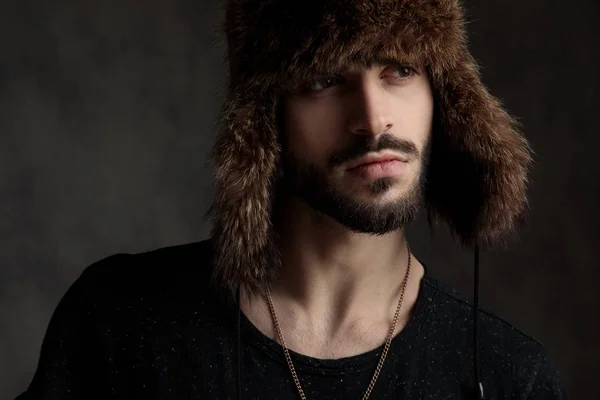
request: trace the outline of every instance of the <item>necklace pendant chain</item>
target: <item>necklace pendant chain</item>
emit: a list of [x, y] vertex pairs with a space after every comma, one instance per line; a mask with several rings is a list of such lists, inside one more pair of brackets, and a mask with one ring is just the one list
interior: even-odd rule
[[[397, 325], [401, 308], [404, 298], [411, 267], [411, 251], [408, 242], [406, 242], [408, 253], [408, 258], [407, 269], [402, 284], [400, 296], [392, 322], [392, 324], [386, 338], [382, 353], [370, 383], [362, 399], [367, 400], [371, 394], [382, 368], [390, 347]], [[278, 320], [275, 311], [270, 291], [268, 288], [266, 294], [267, 301], [275, 329], [281, 345], [283, 349], [284, 355], [299, 395], [302, 400], [307, 399], [302, 387], [298, 376], [295, 369]]]

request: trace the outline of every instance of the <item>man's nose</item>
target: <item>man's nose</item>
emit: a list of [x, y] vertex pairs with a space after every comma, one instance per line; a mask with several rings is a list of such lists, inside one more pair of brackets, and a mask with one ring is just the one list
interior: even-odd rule
[[351, 133], [359, 135], [370, 135], [375, 137], [381, 134], [389, 132], [393, 127], [393, 118], [389, 99], [389, 95], [379, 82], [368, 81], [361, 82], [349, 96], [349, 107], [348, 128]]

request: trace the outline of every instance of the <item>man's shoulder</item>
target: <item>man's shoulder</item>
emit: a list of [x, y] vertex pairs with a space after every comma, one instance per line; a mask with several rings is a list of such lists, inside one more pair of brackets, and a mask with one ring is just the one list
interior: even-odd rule
[[125, 296], [150, 296], [154, 297], [158, 295], [168, 296], [178, 294], [183, 295], [188, 292], [200, 295], [214, 290], [212, 282], [212, 255], [210, 239], [202, 241], [159, 248], [148, 251], [136, 253], [116, 253], [99, 260], [86, 267], [69, 290], [86, 294], [86, 297], [102, 297], [109, 293], [112, 298], [119, 298]]
[[96, 278], [111, 278], [114, 274], [124, 277], [141, 274], [150, 278], [159, 275], [163, 278], [178, 273], [189, 271], [211, 273], [211, 254], [210, 239], [201, 241], [164, 247], [141, 252], [131, 253], [115, 253], [95, 262], [84, 269], [82, 276], [90, 275]]
[[[535, 337], [518, 327], [484, 305], [479, 309], [480, 337], [482, 346], [505, 355], [513, 355], [518, 357], [525, 356], [541, 355], [544, 351], [542, 343]], [[429, 286], [435, 298], [433, 323], [438, 324], [449, 334], [455, 333], [464, 340], [466, 345], [470, 345], [471, 335], [467, 334], [473, 327], [474, 307], [473, 302], [467, 297], [452, 287], [436, 278], [429, 276], [424, 283]]]
[[[485, 307], [479, 309], [480, 332], [479, 339], [481, 367], [488, 393], [493, 398], [506, 398], [505, 390], [511, 387], [514, 393], [525, 394], [533, 399], [566, 399], [567, 397], [557, 371], [544, 346], [538, 339], [519, 328]], [[473, 303], [455, 289], [435, 278], [429, 277], [423, 281], [428, 287], [433, 310], [429, 317], [429, 331], [433, 332], [435, 344], [434, 348], [443, 349], [462, 360], [457, 367], [464, 366], [466, 373], [470, 373], [473, 347], [473, 325], [474, 308]]]

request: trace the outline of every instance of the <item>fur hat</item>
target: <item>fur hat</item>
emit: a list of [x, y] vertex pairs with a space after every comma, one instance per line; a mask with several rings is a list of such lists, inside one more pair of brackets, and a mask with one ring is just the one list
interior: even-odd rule
[[275, 244], [272, 220], [281, 148], [277, 119], [279, 100], [287, 87], [335, 72], [351, 64], [366, 65], [381, 59], [417, 63], [427, 68], [433, 91], [436, 111], [431, 143], [430, 161], [425, 188], [425, 207], [432, 225], [444, 222], [459, 243], [466, 246], [480, 245], [489, 247], [513, 231], [527, 204], [526, 193], [528, 169], [531, 163], [531, 152], [515, 121], [488, 92], [481, 80], [476, 62], [468, 51], [462, 6], [457, 0], [230, 0], [226, 4], [225, 28], [228, 46], [229, 84], [219, 123], [220, 128], [213, 156], [216, 172], [217, 193], [211, 208], [215, 271], [215, 278], [233, 291], [243, 284], [251, 293], [262, 290], [279, 267], [279, 255]]

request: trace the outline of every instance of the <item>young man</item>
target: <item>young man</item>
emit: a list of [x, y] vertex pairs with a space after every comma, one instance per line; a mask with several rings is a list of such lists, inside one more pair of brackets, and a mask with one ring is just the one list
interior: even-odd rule
[[215, 151], [217, 195], [212, 208], [213, 228], [211, 240], [134, 255], [114, 255], [89, 267], [63, 297], [47, 330], [36, 375], [22, 399], [112, 398], [167, 399], [347, 399], [370, 398], [435, 399], [483, 398], [494, 399], [566, 399], [557, 373], [538, 342], [493, 315], [479, 310], [439, 283], [411, 252], [404, 231], [422, 207], [427, 210], [432, 222], [445, 221], [460, 244], [473, 247], [494, 245], [515, 227], [526, 203], [527, 171], [531, 160], [528, 146], [511, 119], [482, 85], [473, 59], [467, 52], [460, 5], [456, 0], [345, 0], [271, 1], [231, 0], [226, 11], [230, 74], [229, 95], [222, 112], [221, 129]]

